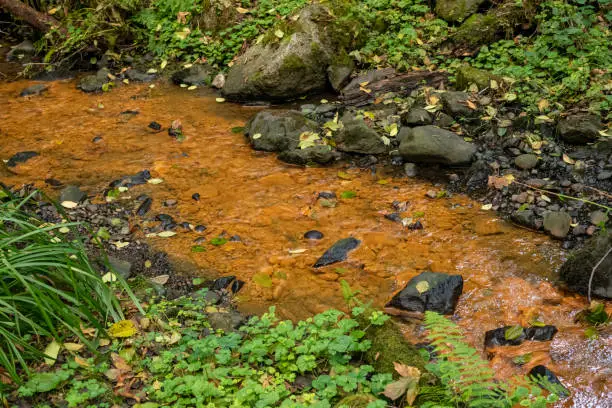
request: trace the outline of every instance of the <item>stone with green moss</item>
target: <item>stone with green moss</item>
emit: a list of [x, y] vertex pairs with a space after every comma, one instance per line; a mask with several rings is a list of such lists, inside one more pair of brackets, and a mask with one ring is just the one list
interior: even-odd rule
[[423, 373], [425, 373], [425, 362], [416, 347], [406, 341], [398, 325], [392, 320], [388, 320], [383, 326], [372, 326], [368, 331], [368, 338], [372, 343], [370, 349], [366, 352], [365, 357], [366, 361], [375, 368], [376, 372], [384, 372], [397, 374], [395, 371], [394, 362], [400, 363], [418, 368]]
[[468, 17], [476, 12], [484, 0], [437, 0], [435, 8], [435, 13], [441, 18], [448, 22], [456, 22], [465, 20]]
[[495, 16], [487, 14], [474, 14], [461, 24], [453, 36], [451, 40], [455, 46], [462, 46], [471, 48], [478, 47], [482, 45], [490, 43], [496, 40], [499, 29], [498, 19]]
[[228, 99], [239, 100], [267, 99], [276, 100], [290, 100], [300, 96], [325, 90], [328, 85], [328, 69], [334, 57], [340, 53], [335, 42], [326, 27], [334, 18], [324, 6], [312, 4], [300, 12], [298, 19], [280, 22], [268, 32], [260, 42], [251, 46], [236, 62], [229, 70], [223, 92]]
[[498, 85], [504, 80], [500, 77], [488, 71], [475, 68], [468, 65], [463, 65], [457, 70], [455, 86], [458, 90], [467, 90], [471, 84], [475, 84], [478, 88], [480, 90], [491, 87], [491, 81], [495, 81]]

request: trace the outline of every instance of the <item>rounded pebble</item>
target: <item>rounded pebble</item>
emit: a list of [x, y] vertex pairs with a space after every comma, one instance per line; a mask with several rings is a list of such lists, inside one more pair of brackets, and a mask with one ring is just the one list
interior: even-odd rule
[[304, 238], [312, 240], [319, 240], [323, 238], [325, 236], [320, 231], [314, 230], [310, 230], [304, 234]]

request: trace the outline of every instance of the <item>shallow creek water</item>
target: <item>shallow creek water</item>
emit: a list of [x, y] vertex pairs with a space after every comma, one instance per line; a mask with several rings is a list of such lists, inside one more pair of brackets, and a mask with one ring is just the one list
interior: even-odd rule
[[[382, 169], [376, 171], [345, 168], [342, 164], [331, 168], [297, 168], [280, 162], [271, 154], [252, 151], [241, 134], [231, 133], [231, 127], [242, 126], [257, 109], [215, 102], [215, 96], [205, 91], [190, 91], [161, 84], [152, 89], [145, 85], [129, 85], [106, 94], [88, 95], [76, 90], [74, 81], [52, 82], [48, 94], [28, 99], [15, 97], [29, 82], [0, 83], [0, 157], [5, 160], [18, 151], [35, 150], [42, 154], [15, 168], [18, 174], [2, 180], [8, 184], [33, 183], [51, 193], [43, 179], [55, 178], [66, 184], [77, 184], [91, 194], [98, 194], [114, 179], [146, 169], [165, 181], [161, 184], [138, 186], [123, 194], [133, 198], [144, 192], [154, 199], [148, 219], [159, 213], [168, 213], [177, 220], [208, 226], [204, 234], [185, 232], [170, 238], [144, 238], [157, 249], [166, 251], [176, 260], [193, 265], [205, 276], [235, 275], [247, 283], [239, 295], [239, 306], [247, 312], [261, 312], [273, 304], [284, 318], [300, 319], [332, 307], [344, 307], [338, 279], [344, 279], [376, 306], [381, 306], [412, 277], [425, 270], [461, 274], [466, 282], [455, 316], [472, 344], [482, 349], [484, 332], [504, 325], [527, 324], [534, 316], [560, 330], [552, 342], [527, 342], [520, 346], [498, 348], [490, 361], [501, 377], [525, 372], [540, 363], [554, 370], [574, 394], [559, 407], [610, 407], [612, 363], [609, 332], [590, 342], [584, 339], [584, 329], [573, 322], [576, 313], [587, 305], [585, 298], [561, 292], [554, 283], [555, 272], [565, 256], [558, 243], [538, 234], [508, 224], [463, 195], [431, 200], [424, 195], [430, 189], [442, 189], [424, 181], [391, 176]], [[337, 239], [353, 236], [363, 241], [345, 262], [316, 270], [311, 265]], [[384, 218], [394, 200], [410, 202], [405, 217], [421, 211], [424, 230], [410, 231]], [[195, 238], [204, 235], [209, 240], [224, 232], [242, 239], [219, 247], [204, 243], [206, 252], [191, 253]], [[356, 191], [355, 199], [339, 199], [336, 208], [323, 207], [316, 200], [318, 191]], [[166, 129], [174, 119], [181, 119], [186, 139], [181, 143], [168, 136]], [[515, 367], [511, 358], [531, 351], [533, 358], [524, 367]], [[322, 240], [306, 242], [303, 233], [314, 228], [326, 234]], [[253, 281], [254, 274], [271, 275], [272, 285], [264, 288]], [[165, 130], [156, 134], [146, 127], [153, 120], [163, 125]], [[161, 204], [165, 199], [178, 199], [178, 205], [168, 209]], [[417, 341], [419, 334], [407, 328], [406, 337]], [[120, 115], [125, 110], [139, 111], [139, 115]], [[349, 174], [349, 181], [338, 176], [339, 170]], [[192, 200], [193, 193], [200, 193], [200, 201]], [[103, 137], [98, 143], [91, 142], [97, 135]]]

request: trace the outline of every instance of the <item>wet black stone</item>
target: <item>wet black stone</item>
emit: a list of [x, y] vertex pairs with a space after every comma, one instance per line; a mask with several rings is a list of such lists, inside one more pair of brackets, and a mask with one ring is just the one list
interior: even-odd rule
[[169, 136], [174, 137], [178, 137], [182, 136], [182, 132], [180, 129], [176, 129], [171, 127], [169, 129], [168, 127], [168, 132]]
[[245, 282], [240, 280], [234, 280], [236, 281], [232, 282], [231, 288], [231, 292], [234, 294], [238, 293], [240, 290], [245, 284]]
[[402, 220], [402, 219], [399, 213], [391, 213], [389, 214], [385, 214], [384, 217], [389, 220], [395, 222], [401, 222]]
[[[453, 313], [463, 288], [463, 279], [461, 275], [450, 275], [442, 273], [430, 272], [423, 272], [409, 281], [405, 288], [393, 297], [387, 306], [415, 312], [434, 311], [443, 314], [451, 314]], [[427, 282], [426, 287], [417, 289], [419, 282]]]
[[135, 213], [139, 216], [143, 216], [150, 210], [152, 203], [152, 199], [147, 197], [140, 205]]
[[552, 340], [557, 331], [557, 327], [550, 325], [539, 327], [534, 327], [524, 328], [520, 336], [512, 339], [506, 339], [505, 335], [507, 330], [514, 326], [506, 326], [485, 332], [485, 347], [491, 347], [513, 345], [519, 345], [528, 340], [535, 341], [547, 341]]
[[336, 194], [333, 192], [327, 191], [323, 191], [318, 193], [318, 198], [323, 199], [334, 199], [336, 198]]
[[173, 222], [170, 222], [166, 223], [162, 223], [162, 229], [165, 231], [173, 231], [177, 228], [177, 224]]
[[356, 248], [360, 245], [361, 241], [352, 237], [348, 237], [340, 240], [335, 243], [318, 259], [314, 265], [315, 268], [332, 264], [338, 262], [343, 261], [347, 258], [348, 252]]
[[190, 230], [190, 224], [187, 222], [183, 222], [179, 224], [179, 226], [186, 230]]
[[92, 141], [93, 143], [97, 143], [101, 141], [102, 141], [103, 138], [101, 136], [97, 136], [93, 138]]
[[162, 125], [157, 122], [153, 121], [149, 123], [148, 127], [156, 131], [160, 131], [162, 129]]
[[408, 228], [411, 230], [421, 230], [424, 228], [421, 222], [417, 220], [417, 221], [408, 225]]
[[113, 188], [120, 187], [131, 187], [137, 185], [146, 184], [151, 177], [149, 170], [144, 170], [133, 175], [131, 176], [125, 176], [111, 182], [109, 186]]
[[537, 365], [530, 370], [529, 375], [534, 377], [538, 380], [546, 380], [551, 384], [556, 385], [555, 390], [557, 394], [561, 397], [566, 397], [570, 395], [569, 391], [565, 387], [554, 373], [549, 369], [543, 365]]
[[207, 228], [206, 226], [202, 225], [197, 225], [194, 229], [194, 231], [199, 232], [204, 232]]
[[7, 163], [6, 162], [7, 167], [14, 167], [19, 163], [23, 163], [30, 159], [39, 155], [39, 153], [32, 151], [22, 151], [24, 152], [19, 152], [14, 155], [9, 159]]
[[159, 213], [155, 218], [155, 220], [160, 221], [163, 223], [167, 223], [174, 222], [174, 219], [170, 215], [162, 213]]
[[235, 235], [234, 235], [229, 238], [230, 243], [231, 242], [240, 242], [242, 241], [240, 237], [241, 236]]
[[122, 115], [138, 115], [140, 113], [139, 111], [131, 110], [126, 110], [119, 113]]
[[47, 178], [46, 180], [45, 178], [45, 183], [51, 186], [56, 187], [62, 186], [63, 184], [62, 182], [56, 179], [51, 178]]
[[204, 237], [200, 237], [196, 238], [193, 242], [197, 244], [201, 244], [206, 242], [206, 238]]
[[232, 275], [233, 276], [227, 276], [216, 279], [212, 284], [210, 289], [213, 290], [219, 290], [227, 288], [233, 281], [235, 281], [236, 277]]
[[199, 193], [195, 193], [192, 195], [192, 199], [196, 201], [199, 201], [200, 199], [200, 195]]
[[311, 231], [307, 231], [304, 235], [304, 238], [312, 240], [319, 240], [323, 238], [325, 236], [320, 231], [314, 230], [309, 230]]

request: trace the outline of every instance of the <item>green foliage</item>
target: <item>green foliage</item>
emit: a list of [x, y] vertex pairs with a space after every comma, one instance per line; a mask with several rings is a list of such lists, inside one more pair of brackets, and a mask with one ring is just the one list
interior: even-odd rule
[[[425, 315], [425, 325], [428, 331], [427, 337], [435, 348], [437, 359], [427, 365], [427, 369], [436, 375], [447, 389], [450, 405], [463, 404], [468, 407], [498, 408], [511, 408], [518, 404], [525, 407], [544, 408], [557, 401], [560, 390], [549, 382], [539, 379], [535, 382], [526, 379], [518, 378], [513, 379], [512, 384], [496, 380], [494, 371], [489, 367], [488, 362], [480, 357], [478, 351], [465, 343], [463, 334], [460, 328], [442, 315], [427, 311]], [[542, 395], [540, 385], [552, 392], [547, 396]], [[434, 405], [425, 405], [430, 407]]]
[[529, 106], [535, 111], [539, 99], [547, 99], [552, 106], [553, 102], [590, 104], [591, 109], [599, 111], [609, 111], [612, 107], [612, 97], [609, 83], [611, 78], [612, 56], [609, 45], [612, 40], [609, 23], [611, 15], [605, 6], [610, 4], [610, 0], [575, 0], [571, 1], [552, 0], [541, 3], [537, 17], [538, 24], [537, 35], [529, 36], [520, 36], [513, 40], [503, 40], [482, 48], [477, 56], [471, 60], [473, 66], [491, 70], [496, 74], [509, 77], [515, 80], [512, 88], [518, 96], [519, 101]]
[[363, 0], [346, 11], [342, 18], [359, 22], [360, 32], [365, 36], [365, 43], [361, 48], [350, 54], [362, 63], [378, 66], [385, 65], [390, 65], [402, 70], [406, 70], [417, 65], [428, 65], [438, 59], [436, 49], [448, 35], [448, 27], [446, 22], [437, 18], [432, 14], [427, 1], [423, 0]]
[[[143, 10], [134, 17], [134, 21], [144, 29], [140, 31], [139, 37], [146, 45], [149, 50], [161, 59], [176, 59], [184, 61], [207, 61], [210, 65], [224, 66], [231, 62], [245, 44], [250, 43], [272, 27], [277, 21], [285, 19], [305, 5], [308, 0], [265, 0], [254, 2], [247, 0], [242, 1], [241, 7], [249, 9], [249, 12], [231, 22], [228, 27], [216, 32], [202, 30], [194, 16], [202, 15], [207, 2], [194, 2], [190, 0], [154, 0], [149, 8]], [[182, 17], [177, 18], [180, 12]]]
[[[41, 338], [61, 340], [68, 334], [78, 337], [86, 344], [91, 345], [81, 332], [81, 327], [92, 327], [103, 333], [109, 320], [122, 320], [122, 311], [113, 291], [104, 283], [89, 261], [82, 242], [78, 240], [77, 224], [43, 224], [22, 210], [32, 196], [20, 200], [0, 202], [0, 364], [16, 382], [20, 382], [17, 370], [19, 365], [27, 371], [27, 361], [44, 356], [41, 350], [45, 345], [39, 343]], [[68, 234], [61, 233], [59, 228], [70, 229]]]

